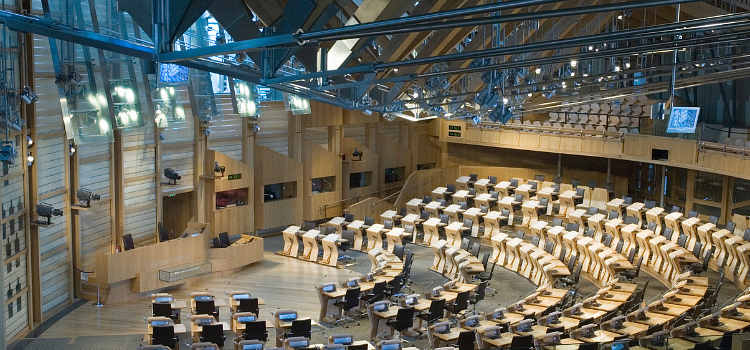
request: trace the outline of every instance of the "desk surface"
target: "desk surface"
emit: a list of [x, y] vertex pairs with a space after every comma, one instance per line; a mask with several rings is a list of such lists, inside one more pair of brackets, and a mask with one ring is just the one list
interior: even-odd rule
[[[177, 334], [187, 333], [186, 327], [184, 324], [173, 324], [174, 328], [174, 333]], [[153, 333], [153, 328], [149, 323], [147, 333], [148, 335], [152, 335]]]
[[460, 333], [469, 330], [459, 327], [452, 327], [449, 332], [445, 333], [432, 333], [436, 336], [435, 337], [443, 341], [452, 341], [458, 339]]

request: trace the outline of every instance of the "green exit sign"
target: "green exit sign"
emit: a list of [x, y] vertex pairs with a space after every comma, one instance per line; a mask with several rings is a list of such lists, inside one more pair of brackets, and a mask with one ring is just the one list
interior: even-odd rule
[[228, 180], [234, 180], [243, 178], [241, 173], [239, 174], [232, 174], [228, 175]]
[[449, 125], [449, 130], [461, 131], [462, 129], [463, 128], [459, 125]]
[[448, 135], [450, 137], [461, 137], [461, 133], [459, 132], [449, 132]]

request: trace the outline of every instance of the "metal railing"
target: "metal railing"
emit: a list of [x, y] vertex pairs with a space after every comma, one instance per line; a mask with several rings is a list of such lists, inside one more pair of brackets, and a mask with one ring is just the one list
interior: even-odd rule
[[[444, 172], [442, 171], [439, 172], [425, 179], [421, 180], [414, 184], [404, 187], [400, 190], [375, 202], [371, 205], [374, 206], [393, 197], [394, 196], [400, 195], [404, 191], [419, 185], [423, 183], [431, 180], [437, 176], [440, 175], [442, 179]], [[417, 172], [413, 173], [412, 174], [412, 175], [416, 173]]]
[[383, 192], [387, 192], [393, 190], [398, 187], [391, 187], [393, 188], [384, 189], [373, 192], [339, 200], [321, 205], [319, 208], [319, 218], [323, 213], [323, 217], [325, 217], [325, 214], [329, 208], [337, 207], [338, 205], [342, 206], [342, 211], [343, 213], [345, 203], [351, 201], [354, 203], [358, 202], [365, 198], [372, 197], [377, 197], [377, 195]]

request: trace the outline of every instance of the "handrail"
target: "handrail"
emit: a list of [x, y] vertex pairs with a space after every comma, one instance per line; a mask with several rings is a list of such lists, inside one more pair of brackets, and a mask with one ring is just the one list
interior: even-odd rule
[[379, 203], [381, 202], [389, 199], [395, 195], [399, 195], [400, 194], [404, 191], [408, 189], [418, 185], [429, 180], [430, 180], [438, 175], [442, 177], [444, 172], [440, 170], [440, 172], [420, 181], [407, 187], [405, 187], [398, 191], [373, 203], [372, 206], [374, 206]]
[[397, 187], [393, 187], [393, 188], [384, 189], [369, 193], [360, 195], [353, 197], [348, 198], [339, 200], [332, 202], [320, 205], [319, 210], [319, 212], [327, 209], [329, 205], [331, 205], [341, 203], [354, 199], [358, 199], [362, 197], [370, 196], [383, 192], [389, 191]]

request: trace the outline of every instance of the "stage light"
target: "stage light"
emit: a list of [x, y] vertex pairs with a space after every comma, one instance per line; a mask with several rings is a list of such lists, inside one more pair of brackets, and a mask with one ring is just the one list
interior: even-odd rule
[[570, 66], [572, 67], [576, 67], [578, 62], [575, 60], [571, 60], [570, 62]]
[[27, 134], [27, 143], [28, 147], [32, 147], [34, 143], [33, 139], [31, 138], [30, 134]]
[[223, 174], [220, 176], [224, 176], [225, 168], [225, 166], [220, 166], [217, 160], [215, 163], [214, 170], [215, 173], [221, 172], [219, 173]]
[[79, 200], [79, 204], [84, 207], [90, 207], [90, 201], [92, 200], [96, 200], [96, 201], [100, 200], [100, 195], [98, 194], [93, 193], [92, 191], [85, 188], [81, 188], [76, 191], [76, 196]]
[[28, 166], [32, 166], [34, 161], [34, 157], [32, 156], [30, 152], [29, 152], [27, 156], [27, 164]]
[[69, 155], [72, 156], [75, 154], [76, 150], [76, 149], [73, 143], [69, 144]]
[[30, 104], [38, 100], [38, 96], [33, 92], [29, 86], [25, 86], [23, 91], [21, 92], [20, 96], [23, 101], [27, 104]]
[[176, 181], [181, 179], [181, 177], [176, 171], [169, 167], [164, 169], [164, 176], [171, 181], [167, 184], [174, 185], [178, 184], [177, 183]]
[[260, 131], [260, 126], [257, 124], [253, 124], [252, 130], [256, 133]]
[[[52, 205], [45, 203], [41, 203], [36, 205], [36, 211], [38, 216], [47, 218], [46, 225], [50, 225], [52, 216], [63, 216], [63, 211], [59, 209], [55, 209]], [[42, 221], [37, 221], [35, 222], [42, 224], [46, 224]]]
[[17, 152], [13, 141], [0, 141], [0, 161], [5, 165], [10, 165], [15, 163], [15, 159], [17, 155]]
[[536, 74], [540, 74], [542, 70], [540, 69], [542, 68], [536, 68], [535, 72]]

